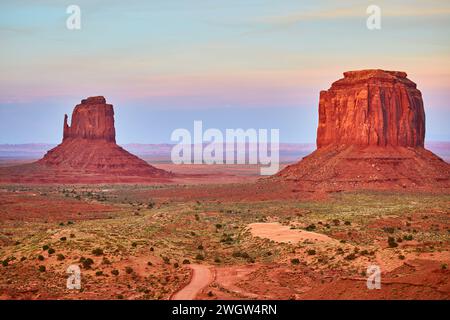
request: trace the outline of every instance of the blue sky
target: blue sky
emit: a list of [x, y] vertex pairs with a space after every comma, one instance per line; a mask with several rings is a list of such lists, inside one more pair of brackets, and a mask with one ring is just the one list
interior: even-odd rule
[[[115, 106], [118, 143], [148, 143], [169, 142], [171, 132], [178, 127], [191, 128], [194, 120], [203, 120], [204, 127], [227, 128], [279, 128], [281, 142], [311, 142], [315, 140], [319, 91], [327, 88], [347, 70], [378, 68], [406, 71], [422, 92], [426, 108], [428, 140], [450, 140], [450, 129], [447, 123], [450, 115], [450, 4], [446, 1], [296, 1], [230, 0], [200, 1], [189, 0], [143, 1], [82, 1], [19, 0], [0, 4], [0, 143], [57, 142], [61, 140], [63, 115], [70, 112], [81, 99], [93, 95], [103, 95]], [[371, 31], [366, 28], [366, 9], [369, 4], [380, 5], [382, 12], [382, 30]], [[81, 30], [71, 31], [66, 29], [67, 5], [76, 4], [81, 8]]]

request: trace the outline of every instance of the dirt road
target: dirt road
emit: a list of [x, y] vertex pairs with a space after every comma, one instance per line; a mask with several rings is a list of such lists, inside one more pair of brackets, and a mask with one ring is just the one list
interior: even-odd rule
[[171, 297], [171, 300], [194, 300], [199, 292], [207, 286], [214, 280], [214, 276], [213, 272], [209, 266], [199, 265], [193, 264], [188, 266], [193, 270], [192, 277], [188, 285], [187, 285]]

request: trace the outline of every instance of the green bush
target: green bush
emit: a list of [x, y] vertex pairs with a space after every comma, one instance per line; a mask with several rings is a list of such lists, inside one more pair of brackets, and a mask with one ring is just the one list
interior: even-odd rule
[[206, 258], [201, 254], [197, 254], [195, 258], [197, 260], [203, 260]]
[[46, 267], [42, 265], [40, 265], [38, 269], [40, 273], [41, 272], [45, 272], [46, 271]]
[[48, 249], [48, 254], [50, 254], [50, 255], [55, 253], [55, 250], [53, 248], [49, 248], [51, 249]]
[[316, 250], [312, 249], [308, 249], [307, 252], [308, 255], [315, 255], [316, 254]]
[[57, 256], [57, 260], [60, 261], [64, 260], [65, 258], [66, 257], [62, 254], [58, 254]]
[[115, 276], [118, 276], [119, 274], [119, 270], [115, 269], [111, 271], [111, 274]]
[[184, 259], [182, 263], [185, 264], [190, 264], [190, 261], [188, 259]]
[[291, 263], [294, 265], [296, 265], [300, 264], [300, 260], [297, 258], [293, 258], [295, 259], [291, 259]]
[[38, 260], [43, 261], [45, 259], [43, 255], [38, 255]]

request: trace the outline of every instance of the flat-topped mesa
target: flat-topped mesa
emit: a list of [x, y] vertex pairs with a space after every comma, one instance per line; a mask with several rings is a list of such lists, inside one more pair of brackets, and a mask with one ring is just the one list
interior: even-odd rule
[[345, 72], [343, 78], [333, 83], [330, 89], [320, 92], [319, 113], [319, 123], [317, 133], [317, 147], [320, 148], [331, 145], [387, 146], [424, 147], [425, 125], [425, 116], [421, 92], [417, 88], [415, 83], [408, 79], [406, 72], [394, 71], [386, 71], [378, 69]]
[[95, 140], [104, 140], [110, 142], [115, 142], [114, 112], [112, 104], [106, 104], [105, 98], [101, 96], [97, 97], [90, 97], [81, 101], [74, 109], [71, 120], [71, 126], [68, 125], [68, 118], [66, 114], [64, 118], [63, 143], [66, 139], [77, 138]]

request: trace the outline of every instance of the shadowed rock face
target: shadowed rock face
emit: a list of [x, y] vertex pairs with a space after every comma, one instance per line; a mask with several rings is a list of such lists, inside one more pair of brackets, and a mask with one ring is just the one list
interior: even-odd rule
[[423, 147], [425, 134], [425, 116], [421, 92], [416, 88], [416, 84], [407, 78], [407, 74], [403, 72], [377, 70], [345, 71], [344, 78], [334, 82], [329, 90], [320, 92], [319, 113], [319, 123], [317, 133], [317, 148], [332, 145], [389, 146], [417, 147]]
[[319, 190], [330, 191], [345, 190], [409, 188], [416, 190], [450, 190], [450, 165], [424, 148], [425, 124], [425, 116], [421, 93], [404, 72], [375, 70], [344, 72], [344, 78], [334, 82], [329, 90], [320, 92], [319, 113], [319, 121], [317, 133], [317, 150], [298, 162], [283, 169], [274, 178], [298, 182], [299, 190], [315, 191]]
[[72, 114], [71, 126], [68, 125], [67, 120], [67, 114], [64, 118], [64, 123], [63, 142], [67, 139], [74, 138], [93, 139], [103, 140], [116, 143], [115, 142], [114, 112], [112, 104], [106, 104], [105, 98], [100, 96], [101, 97], [92, 97], [82, 100], [80, 104], [76, 106]]

